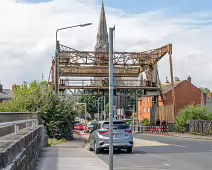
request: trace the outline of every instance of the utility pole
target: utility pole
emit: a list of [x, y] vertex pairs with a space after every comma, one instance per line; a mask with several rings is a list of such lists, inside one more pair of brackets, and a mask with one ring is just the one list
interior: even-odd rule
[[42, 71], [42, 81], [43, 83], [44, 76]]
[[99, 114], [99, 97], [97, 101], [98, 113], [98, 122], [100, 117]]
[[201, 88], [201, 105], [203, 108], [204, 104], [204, 91], [202, 87]]
[[105, 97], [104, 95], [104, 121], [106, 118], [106, 106], [105, 103], [106, 105]]
[[109, 131], [110, 129], [109, 136], [109, 170], [113, 170], [113, 120], [114, 116], [113, 111], [113, 92], [114, 88], [113, 79], [114, 75], [113, 57], [113, 33], [115, 29], [116, 28], [109, 28]]
[[101, 96], [100, 100], [101, 98], [101, 120], [103, 120], [103, 96]]

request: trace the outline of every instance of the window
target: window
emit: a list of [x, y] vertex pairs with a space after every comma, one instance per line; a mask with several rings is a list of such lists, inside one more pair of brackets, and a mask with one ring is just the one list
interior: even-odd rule
[[150, 108], [148, 108], [148, 113], [150, 113]]
[[143, 102], [144, 101], [145, 104], [146, 98], [144, 98]]
[[150, 97], [148, 97], [148, 102], [150, 102]]
[[144, 112], [146, 112], [146, 108], [143, 108]]

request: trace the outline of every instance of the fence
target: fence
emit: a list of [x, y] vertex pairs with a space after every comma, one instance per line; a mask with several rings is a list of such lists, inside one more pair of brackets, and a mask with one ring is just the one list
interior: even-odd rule
[[23, 120], [10, 122], [0, 123], [0, 129], [5, 128], [9, 128], [13, 126], [14, 127], [14, 131], [16, 135], [19, 134], [20, 127], [29, 129], [30, 127], [35, 128], [37, 125], [38, 127], [38, 120], [36, 119], [31, 119], [27, 120]]
[[212, 135], [212, 121], [200, 120], [190, 120], [189, 123], [189, 132], [191, 133], [195, 133], [203, 135]]
[[169, 129], [169, 127], [167, 126], [147, 126], [137, 125], [133, 125], [135, 126], [131, 126], [131, 128], [133, 132], [148, 133], [168, 133]]
[[164, 105], [166, 106], [152, 107], [151, 110], [151, 117], [150, 119], [151, 123], [155, 123], [157, 119], [161, 120], [159, 121], [166, 120], [167, 123], [173, 124], [174, 122], [174, 110], [173, 105]]

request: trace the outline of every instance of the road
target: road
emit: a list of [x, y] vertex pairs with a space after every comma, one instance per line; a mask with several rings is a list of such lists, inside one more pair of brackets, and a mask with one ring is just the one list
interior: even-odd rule
[[[191, 139], [180, 138], [167, 136], [160, 136], [144, 134], [134, 134], [135, 142], [135, 146], [132, 154], [127, 154], [124, 150], [120, 153], [114, 151], [114, 170], [163, 170], [167, 169], [174, 170], [211, 170], [212, 164], [212, 141]], [[106, 150], [103, 154], [97, 155], [103, 161], [108, 164], [108, 153]]]

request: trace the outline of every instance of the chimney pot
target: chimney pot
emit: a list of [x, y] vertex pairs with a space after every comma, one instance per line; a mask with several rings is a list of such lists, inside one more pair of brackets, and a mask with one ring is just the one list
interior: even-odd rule
[[192, 77], [188, 76], [187, 81], [191, 83], [191, 78]]

